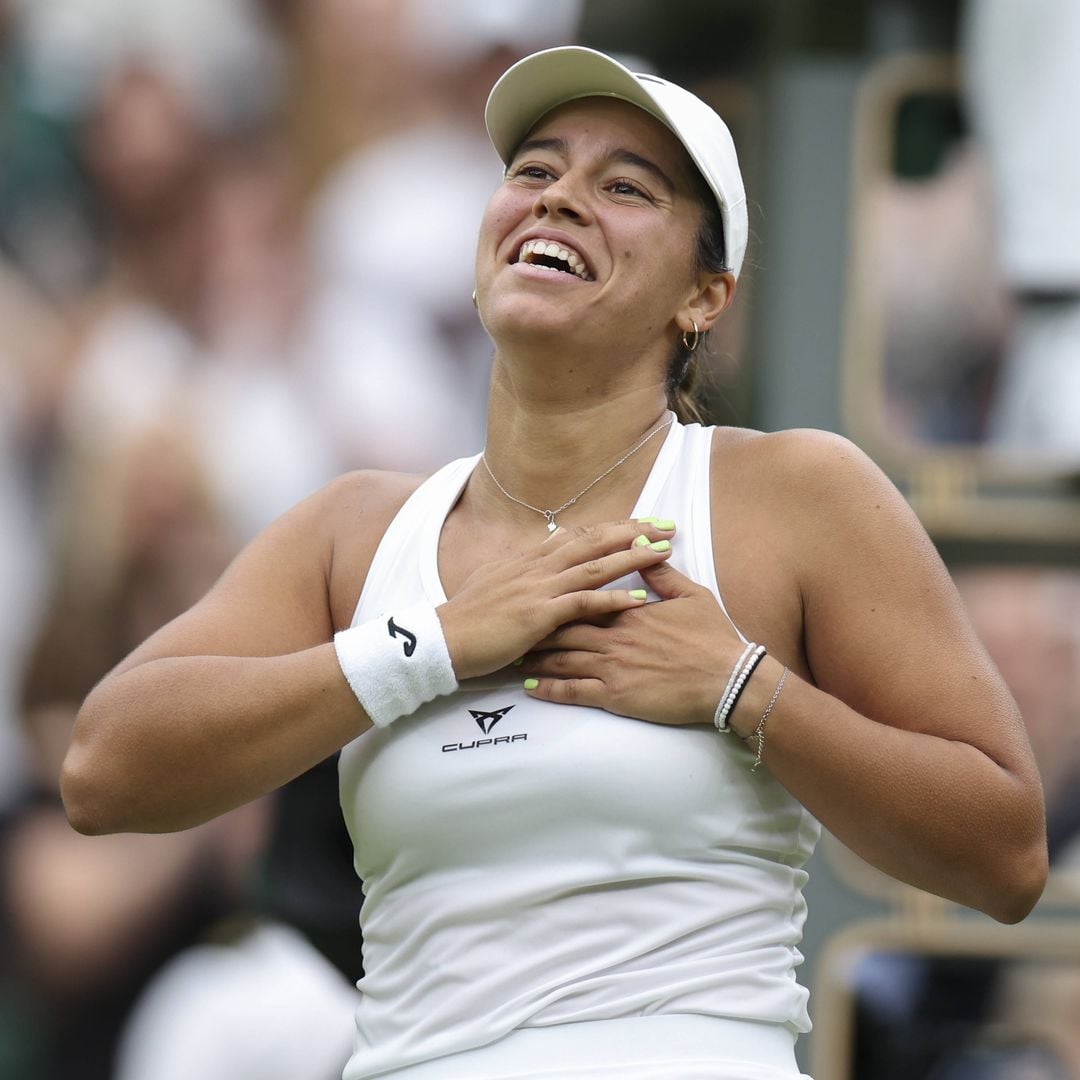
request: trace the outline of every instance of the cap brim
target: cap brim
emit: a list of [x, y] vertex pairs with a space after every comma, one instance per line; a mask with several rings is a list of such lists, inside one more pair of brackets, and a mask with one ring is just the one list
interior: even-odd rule
[[671, 128], [670, 121], [631, 71], [607, 55], [582, 47], [568, 46], [538, 52], [516, 63], [503, 74], [492, 89], [485, 111], [485, 121], [491, 141], [504, 164], [508, 164], [526, 135], [541, 117], [562, 104], [585, 97], [608, 96], [619, 98], [640, 107]]

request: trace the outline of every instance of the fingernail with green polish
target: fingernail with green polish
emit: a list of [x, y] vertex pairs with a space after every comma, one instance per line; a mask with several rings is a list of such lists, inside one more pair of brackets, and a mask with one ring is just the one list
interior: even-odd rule
[[675, 523], [672, 519], [653, 520], [654, 527], [661, 531], [671, 531], [675, 529]]
[[523, 686], [525, 690], [534, 690], [538, 687], [539, 683], [538, 679], [534, 678], [528, 678], [524, 680]]
[[630, 596], [634, 599], [643, 601], [647, 599], [647, 591], [643, 589], [630, 590]]
[[648, 524], [657, 525], [657, 519], [654, 517], [641, 517], [635, 519], [636, 522], [641, 523]]
[[654, 552], [665, 552], [669, 551], [671, 546], [669, 541], [664, 540], [654, 542], [649, 545]]
[[516, 659], [512, 662], [513, 666], [518, 667], [522, 666], [524, 662], [524, 657]]
[[650, 543], [648, 537], [643, 534], [635, 538], [633, 542], [633, 546], [645, 546]]

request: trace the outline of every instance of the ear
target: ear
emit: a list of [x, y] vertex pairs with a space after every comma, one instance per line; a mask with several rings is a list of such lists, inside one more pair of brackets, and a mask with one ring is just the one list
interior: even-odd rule
[[704, 273], [700, 275], [696, 288], [682, 308], [676, 313], [675, 322], [681, 331], [691, 332], [696, 324], [698, 331], [705, 333], [733, 301], [736, 289], [736, 281], [734, 276], [729, 270], [721, 273]]

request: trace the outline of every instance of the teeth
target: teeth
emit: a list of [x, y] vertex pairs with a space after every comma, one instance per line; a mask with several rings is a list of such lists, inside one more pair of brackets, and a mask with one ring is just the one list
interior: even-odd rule
[[569, 250], [552, 241], [541, 239], [525, 241], [519, 250], [518, 261], [530, 261], [528, 256], [544, 256], [550, 258], [555, 258], [566, 264], [570, 271], [584, 281], [593, 281], [592, 276], [588, 273], [584, 260], [575, 252]]

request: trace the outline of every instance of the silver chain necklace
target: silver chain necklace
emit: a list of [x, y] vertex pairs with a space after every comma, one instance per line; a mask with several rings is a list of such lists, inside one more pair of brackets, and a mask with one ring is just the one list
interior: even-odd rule
[[649, 432], [627, 452], [574, 496], [555, 509], [543, 509], [532, 505], [516, 497], [506, 490], [495, 476], [487, 462], [485, 455], [481, 453], [481, 460], [489, 476], [503, 495], [514, 503], [542, 515], [546, 520], [548, 533], [552, 533], [557, 529], [556, 516], [572, 506], [596, 485], [641, 449], [656, 435], [670, 426], [676, 417], [671, 416], [667, 421]]

